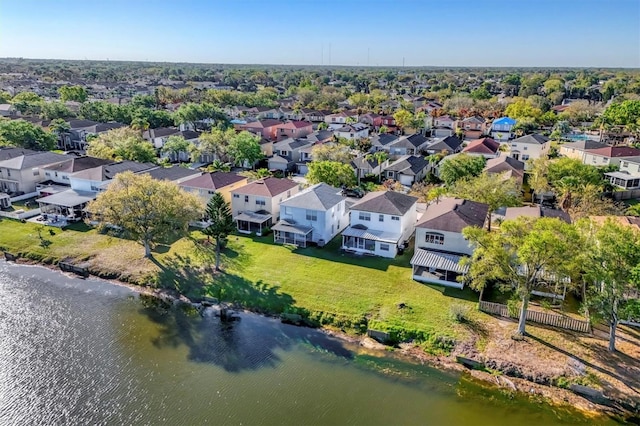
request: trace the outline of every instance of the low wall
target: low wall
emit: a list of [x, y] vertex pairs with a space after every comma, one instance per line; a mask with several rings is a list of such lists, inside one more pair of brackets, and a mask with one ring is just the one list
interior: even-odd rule
[[617, 201], [639, 198], [640, 198], [640, 189], [637, 189], [633, 190], [629, 190], [617, 191], [613, 192], [613, 198]]
[[29, 193], [14, 197], [10, 198], [11, 203], [12, 202], [15, 202], [24, 200], [36, 197], [40, 195], [38, 192], [31, 192], [33, 193]]
[[20, 210], [12, 212], [6, 212], [0, 211], [0, 217], [5, 217], [18, 220], [28, 219], [37, 216], [41, 214], [41, 210], [39, 209], [35, 209], [24, 211], [20, 211]]

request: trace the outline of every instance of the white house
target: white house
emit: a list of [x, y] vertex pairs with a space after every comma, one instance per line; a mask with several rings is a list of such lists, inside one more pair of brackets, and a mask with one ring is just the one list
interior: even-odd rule
[[311, 241], [321, 246], [330, 241], [349, 224], [349, 214], [346, 205], [346, 198], [341, 195], [341, 190], [324, 183], [318, 183], [296, 194], [280, 203], [280, 220], [271, 228], [274, 232], [274, 242], [305, 247]]
[[576, 159], [582, 161], [586, 150], [604, 148], [608, 145], [597, 141], [589, 140], [576, 141], [578, 142], [566, 143], [560, 145], [559, 150], [559, 154], [566, 157]]
[[45, 180], [44, 173], [40, 172], [43, 167], [63, 162], [70, 158], [66, 156], [49, 152], [35, 152], [16, 156], [0, 162], [0, 192], [4, 192], [18, 195], [32, 193], [36, 191], [36, 184]]
[[603, 148], [586, 150], [582, 160], [585, 165], [600, 166], [619, 165], [624, 161], [633, 160], [640, 156], [640, 150], [635, 148], [624, 146], [608, 146]]
[[70, 176], [74, 173], [93, 168], [113, 163], [115, 161], [86, 156], [80, 157], [71, 156], [66, 161], [43, 167], [41, 171], [44, 176], [45, 181], [50, 181], [52, 183], [70, 186]]
[[415, 246], [414, 255], [411, 261], [413, 279], [422, 282], [439, 284], [462, 289], [464, 284], [458, 281], [458, 277], [465, 274], [468, 268], [459, 264], [462, 257], [472, 254], [473, 249], [462, 235], [462, 230], [469, 226], [484, 227], [489, 208], [486, 204], [455, 198], [444, 198], [439, 202], [430, 204], [420, 220], [416, 225]]
[[529, 160], [535, 160], [542, 157], [546, 157], [549, 152], [551, 143], [548, 138], [539, 134], [530, 134], [515, 139], [509, 142], [509, 156], [517, 160], [519, 160], [525, 163]]
[[417, 198], [393, 191], [376, 191], [368, 194], [351, 207], [350, 218], [350, 225], [342, 234], [342, 249], [358, 253], [376, 255], [393, 259], [399, 251], [405, 248], [413, 232], [417, 217], [416, 204]]
[[369, 128], [366, 124], [360, 123], [353, 123], [351, 124], [346, 124], [335, 130], [335, 134], [336, 136], [350, 140], [354, 140], [363, 138], [367, 138], [369, 135]]
[[498, 141], [503, 142], [507, 141], [513, 137], [512, 130], [516, 123], [516, 120], [508, 117], [502, 117], [493, 121], [490, 132], [490, 136], [494, 139]]

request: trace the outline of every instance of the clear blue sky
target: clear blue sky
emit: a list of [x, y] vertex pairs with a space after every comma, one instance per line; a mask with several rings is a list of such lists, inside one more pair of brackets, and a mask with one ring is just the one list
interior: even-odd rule
[[406, 66], [563, 66], [640, 67], [640, 0], [339, 0], [104, 0], [1, 0], [0, 5], [0, 57], [133, 60], [181, 62], [286, 64], [329, 64], [329, 49], [331, 45], [330, 64], [335, 65], [367, 65], [394, 65], [401, 65], [404, 57]]

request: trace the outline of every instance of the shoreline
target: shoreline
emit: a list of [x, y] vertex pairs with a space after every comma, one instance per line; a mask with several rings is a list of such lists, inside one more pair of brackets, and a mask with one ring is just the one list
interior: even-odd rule
[[[555, 386], [542, 385], [522, 378], [508, 376], [502, 372], [495, 373], [484, 370], [470, 368], [457, 361], [454, 354], [447, 356], [438, 356], [427, 353], [418, 346], [411, 343], [403, 343], [396, 347], [385, 345], [365, 335], [350, 334], [331, 327], [310, 327], [306, 325], [295, 325], [301, 327], [308, 327], [352, 345], [375, 356], [396, 356], [407, 362], [425, 365], [437, 369], [459, 374], [466, 374], [486, 387], [515, 393], [534, 401], [560, 407], [573, 407], [589, 418], [607, 417], [621, 419], [636, 418], [637, 414], [621, 405], [622, 401], [611, 400], [611, 405], [597, 403], [569, 390]], [[194, 301], [183, 295], [171, 290], [161, 289], [131, 283], [118, 278], [104, 278], [89, 270], [89, 276], [93, 279], [101, 280], [117, 286], [126, 288], [138, 294], [157, 298], [173, 304], [187, 304], [195, 308], [202, 307], [201, 302]], [[13, 261], [1, 259], [9, 264], [42, 267], [69, 277], [83, 279], [87, 278], [74, 273], [61, 270], [57, 264], [41, 262], [23, 258], [17, 258]], [[258, 312], [231, 305], [232, 310], [273, 319], [281, 319], [280, 315]], [[224, 306], [224, 301], [219, 301], [214, 307]]]

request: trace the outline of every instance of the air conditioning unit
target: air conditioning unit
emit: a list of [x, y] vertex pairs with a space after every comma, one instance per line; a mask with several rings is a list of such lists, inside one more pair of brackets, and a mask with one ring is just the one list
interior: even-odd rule
[[8, 194], [4, 193], [0, 193], [0, 209], [9, 209], [11, 206], [11, 202], [10, 197]]

